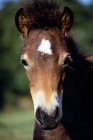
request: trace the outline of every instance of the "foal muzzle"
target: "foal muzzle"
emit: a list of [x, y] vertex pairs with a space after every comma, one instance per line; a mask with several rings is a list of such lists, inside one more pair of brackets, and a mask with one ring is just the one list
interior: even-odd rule
[[46, 113], [43, 109], [42, 111], [42, 108], [38, 107], [38, 109], [36, 111], [36, 119], [39, 124], [45, 129], [49, 129], [47, 130], [56, 128], [58, 124], [62, 117], [62, 112], [60, 108], [61, 107], [56, 107], [56, 109], [50, 114]]

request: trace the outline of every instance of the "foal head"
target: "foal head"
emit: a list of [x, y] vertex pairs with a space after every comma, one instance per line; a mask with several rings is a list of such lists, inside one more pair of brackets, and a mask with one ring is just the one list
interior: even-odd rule
[[28, 80], [34, 106], [34, 111], [36, 120], [43, 128], [47, 129], [51, 129], [57, 126], [58, 122], [61, 120], [62, 116], [62, 102], [63, 88], [63, 84], [65, 77], [66, 72], [65, 71], [65, 61], [68, 57], [69, 53], [67, 46], [66, 47], [65, 37], [72, 25], [73, 19], [73, 15], [71, 11], [68, 7], [65, 7], [63, 11], [59, 10], [59, 7], [54, 3], [49, 2], [46, 0], [45, 1], [39, 0], [38, 1], [34, 0], [32, 3], [25, 6], [17, 11], [15, 18], [16, 26], [23, 36], [24, 40], [24, 43], [22, 51], [21, 60], [25, 68]]

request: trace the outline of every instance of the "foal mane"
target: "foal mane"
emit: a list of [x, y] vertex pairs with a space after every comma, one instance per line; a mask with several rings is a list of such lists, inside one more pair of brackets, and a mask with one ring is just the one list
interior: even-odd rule
[[73, 62], [67, 65], [70, 65], [69, 68], [72, 68], [73, 71], [79, 74], [79, 76], [83, 76], [83, 79], [88, 71], [93, 71], [93, 59], [92, 61], [93, 57], [91, 54], [86, 54], [80, 51], [80, 48], [71, 35], [68, 35], [65, 39], [69, 52], [71, 56], [72, 61]]
[[34, 29], [32, 28], [37, 29], [37, 28], [41, 29], [40, 28], [42, 29], [47, 28], [56, 27], [60, 28], [59, 22], [60, 16], [62, 12], [59, 8], [59, 6], [52, 0], [48, 1], [50, 0], [32, 0], [32, 2], [31, 3], [27, 3], [23, 4], [24, 13], [25, 17], [27, 17], [30, 27], [30, 29]]

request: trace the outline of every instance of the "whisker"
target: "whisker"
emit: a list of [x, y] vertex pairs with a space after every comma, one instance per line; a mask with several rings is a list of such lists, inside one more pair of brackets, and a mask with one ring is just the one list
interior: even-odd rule
[[71, 69], [70, 70], [74, 71], [74, 70], [70, 65], [66, 66]]
[[64, 66], [65, 68], [69, 68], [70, 70], [75, 71], [74, 68], [72, 68], [69, 64], [65, 64]]

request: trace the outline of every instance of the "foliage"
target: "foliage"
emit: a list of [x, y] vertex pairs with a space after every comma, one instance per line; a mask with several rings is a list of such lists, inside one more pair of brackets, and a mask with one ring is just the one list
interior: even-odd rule
[[0, 139], [3, 140], [8, 140], [6, 139], [11, 140], [31, 140], [33, 136], [33, 128], [34, 122], [33, 111], [29, 110], [31, 111], [21, 110], [15, 110], [14, 112], [8, 113], [1, 113], [0, 116]]
[[[8, 2], [0, 12], [0, 56], [0, 108], [2, 108], [3, 107], [5, 103], [10, 103], [12, 104], [15, 100], [16, 96], [17, 96], [29, 93], [29, 90], [27, 82], [26, 75], [24, 71], [24, 69], [20, 63], [20, 57], [22, 45], [22, 42], [19, 36], [20, 36], [15, 26], [14, 19], [15, 14], [17, 10], [20, 6], [20, 4], [16, 3], [12, 3], [10, 2], [9, 4]], [[82, 50], [86, 50], [89, 52], [93, 51], [93, 46], [92, 48], [93, 40], [93, 18], [92, 14], [93, 10], [93, 5], [87, 6], [80, 5], [77, 1], [73, 0], [65, 0], [61, 2], [61, 7], [67, 6], [71, 8], [74, 14], [74, 22], [72, 30], [72, 32], [79, 43], [81, 47]], [[60, 4], [60, 0], [58, 1]]]
[[0, 64], [0, 87], [1, 85], [0, 92], [1, 92], [0, 95], [1, 96], [0, 101], [0, 107], [2, 107], [4, 102], [10, 102], [9, 98], [5, 98], [8, 96], [9, 96], [12, 101], [13, 101], [13, 97], [12, 100], [11, 98], [13, 95], [14, 94], [24, 94], [28, 92], [29, 91], [28, 88], [27, 81], [24, 70], [20, 63], [20, 58], [22, 42], [19, 36], [18, 30], [17, 32], [15, 25], [14, 20], [15, 13], [19, 6], [12, 3], [8, 3], [0, 12], [0, 21], [3, 21], [0, 24], [0, 36], [1, 34], [0, 41], [0, 59], [1, 57]]
[[78, 1], [73, 0], [69, 1], [70, 0], [64, 0], [65, 4], [65, 5], [69, 6], [72, 10], [74, 15], [74, 21], [73, 25], [72, 30], [74, 37], [75, 38], [78, 43], [79, 41], [79, 43], [81, 47], [80, 49], [84, 51], [85, 49], [87, 52], [91, 52], [92, 51], [93, 53], [93, 44], [92, 46], [93, 42], [93, 16], [92, 14], [93, 4], [88, 6], [84, 6], [77, 2]]

